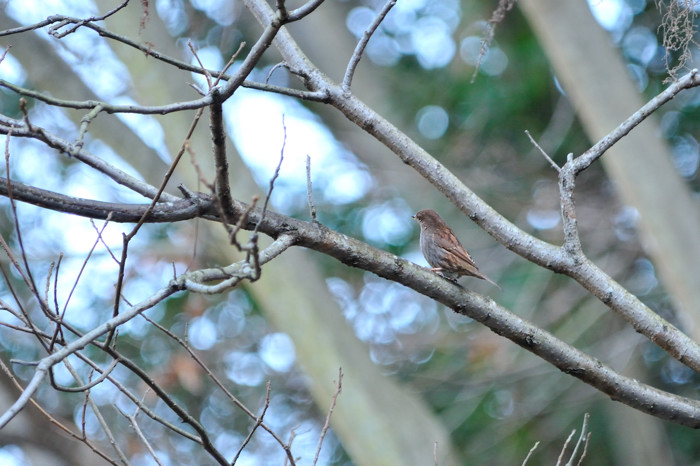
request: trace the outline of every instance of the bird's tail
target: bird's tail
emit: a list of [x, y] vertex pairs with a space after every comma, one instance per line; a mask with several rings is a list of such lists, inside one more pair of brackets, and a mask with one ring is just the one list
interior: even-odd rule
[[494, 281], [480, 271], [478, 271], [478, 275], [476, 275], [477, 277], [482, 279], [490, 283], [499, 288], [499, 290], [502, 290], [502, 288]]

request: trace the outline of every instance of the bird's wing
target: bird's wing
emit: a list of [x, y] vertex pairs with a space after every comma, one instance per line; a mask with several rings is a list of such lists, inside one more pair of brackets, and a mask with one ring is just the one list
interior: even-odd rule
[[451, 231], [449, 240], [445, 241], [440, 241], [440, 247], [446, 251], [454, 255], [465, 262], [473, 267], [477, 270], [479, 269], [469, 254], [456, 237]]

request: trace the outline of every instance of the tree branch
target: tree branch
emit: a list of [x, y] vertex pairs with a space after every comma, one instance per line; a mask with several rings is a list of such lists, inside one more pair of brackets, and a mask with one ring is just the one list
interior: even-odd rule
[[[303, 53], [286, 30], [281, 30], [275, 44], [287, 63], [305, 78], [305, 83], [310, 90], [326, 92], [331, 105], [338, 109], [346, 118], [376, 138], [441, 192], [467, 216], [507, 248], [533, 263], [573, 278], [648, 338], [681, 362], [700, 373], [700, 346], [690, 338], [671, 324], [660, 317], [591, 262], [587, 260], [581, 261], [567, 252], [565, 248], [552, 245], [526, 233], [497, 212], [467, 187], [448, 169], [397, 128], [353, 95], [347, 96], [343, 89], [318, 70]], [[648, 115], [652, 108], [657, 108], [685, 88], [700, 85], [700, 80], [695, 79], [695, 73], [691, 73], [693, 78], [652, 100], [639, 115], [640, 121]], [[264, 25], [269, 23], [273, 17], [272, 11], [266, 3], [258, 0], [244, 0], [259, 22]], [[632, 120], [627, 132], [637, 124]]]
[[[294, 238], [295, 244], [322, 252], [350, 266], [373, 272], [379, 276], [407, 286], [446, 305], [455, 311], [482, 323], [496, 333], [505, 337], [571, 375], [607, 394], [613, 399], [646, 413], [684, 425], [696, 428], [700, 427], [700, 403], [659, 390], [623, 376], [596, 359], [560, 340], [551, 334], [524, 320], [488, 298], [459, 287], [427, 270], [392, 254], [374, 248], [360, 241], [329, 229], [321, 224], [299, 220], [269, 211], [262, 217], [262, 209], [257, 208], [250, 211], [243, 228], [249, 230], [256, 229], [274, 239], [286, 234]], [[187, 274], [180, 277], [151, 298], [109, 321], [77, 341], [83, 341], [89, 334], [96, 338], [106, 332], [105, 327], [114, 328], [172, 293], [188, 287], [185, 280], [194, 275]], [[663, 319], [658, 317], [651, 328], [640, 329], [653, 334], [657, 343], [671, 342], [679, 336], [673, 334], [674, 329], [665, 326]], [[621, 288], [600, 299], [619, 307], [624, 307], [618, 300], [637, 299]], [[695, 354], [695, 347], [671, 345], [678, 359], [689, 364]], [[248, 209], [248, 204], [233, 200], [232, 207], [238, 216]], [[579, 266], [583, 273], [595, 273], [594, 266], [586, 260]], [[48, 362], [37, 369], [46, 370]], [[58, 362], [51, 355], [51, 364]], [[207, 279], [218, 279], [212, 275]]]

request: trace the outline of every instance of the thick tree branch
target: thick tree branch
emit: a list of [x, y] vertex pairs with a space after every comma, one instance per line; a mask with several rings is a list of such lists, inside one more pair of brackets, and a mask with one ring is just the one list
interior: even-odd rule
[[[262, 219], [262, 209], [252, 209], [242, 227], [248, 230], [256, 229], [273, 238], [284, 236], [292, 239], [295, 244], [324, 253], [350, 266], [373, 272], [379, 276], [405, 285], [446, 305], [456, 311], [482, 323], [498, 334], [505, 337], [571, 375], [607, 394], [613, 399], [651, 415], [695, 428], [700, 428], [700, 403], [659, 390], [623, 376], [596, 359], [560, 340], [551, 334], [524, 320], [488, 298], [461, 288], [425, 269], [392, 254], [374, 248], [360, 241], [329, 229], [318, 222], [307, 222], [268, 211]], [[179, 278], [154, 296], [153, 300], [161, 300], [166, 296], [184, 288], [199, 289], [193, 284], [187, 285], [189, 277], [198, 277], [193, 280], [199, 283], [205, 280], [195, 272]], [[672, 327], [666, 327], [659, 316], [653, 329], [639, 329], [653, 334], [657, 344], [675, 338]], [[637, 299], [623, 290], [617, 290], [599, 299], [621, 307], [629, 304], [617, 302], [627, 299]], [[132, 316], [147, 308], [141, 303], [100, 327], [114, 328], [127, 320], [115, 320], [123, 315]], [[694, 353], [694, 347], [673, 346], [681, 363]], [[233, 200], [232, 207], [236, 215], [242, 215], [248, 208], [247, 204]], [[578, 268], [584, 273], [595, 274], [595, 267], [585, 261]], [[207, 275], [206, 280], [225, 279], [218, 271], [212, 275]], [[284, 248], [290, 244], [286, 240], [279, 245]], [[148, 308], [156, 303], [147, 299]]]
[[[134, 204], [105, 202], [73, 197], [26, 185], [22, 183], [12, 181], [12, 194], [14, 199], [52, 210], [105, 221], [111, 213], [110, 221], [121, 223], [136, 223], [148, 210], [150, 204]], [[153, 223], [174, 222], [213, 215], [216, 211], [214, 198], [206, 194], [200, 194], [193, 198], [183, 199], [156, 204], [146, 218], [146, 223]], [[0, 195], [7, 196], [8, 192], [7, 180], [0, 177]]]

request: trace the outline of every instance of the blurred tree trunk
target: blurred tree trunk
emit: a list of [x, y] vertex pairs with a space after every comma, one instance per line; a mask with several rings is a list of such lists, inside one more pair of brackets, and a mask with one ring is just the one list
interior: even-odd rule
[[[661, 139], [656, 117], [652, 116], [612, 148], [601, 159], [610, 178], [614, 180], [622, 198], [640, 211], [640, 230], [645, 247], [658, 269], [661, 279], [673, 297], [678, 310], [686, 316], [685, 322], [696, 339], [700, 331], [698, 307], [700, 295], [697, 279], [700, 274], [700, 247], [695, 236], [700, 229], [700, 219], [687, 187], [674, 168], [669, 149]], [[611, 42], [607, 33], [595, 21], [586, 3], [554, 0], [521, 0], [520, 5], [537, 35], [592, 142], [596, 142], [610, 132], [645, 103], [630, 78], [622, 58]], [[635, 422], [625, 423], [623, 429], [618, 422], [613, 438], [619, 455], [636, 464], [673, 464], [673, 458], [666, 448], [662, 422], [652, 417], [628, 413], [627, 419]], [[634, 377], [645, 378], [637, 364]], [[616, 416], [625, 410], [615, 408]], [[649, 455], [652, 451], [665, 459]]]

